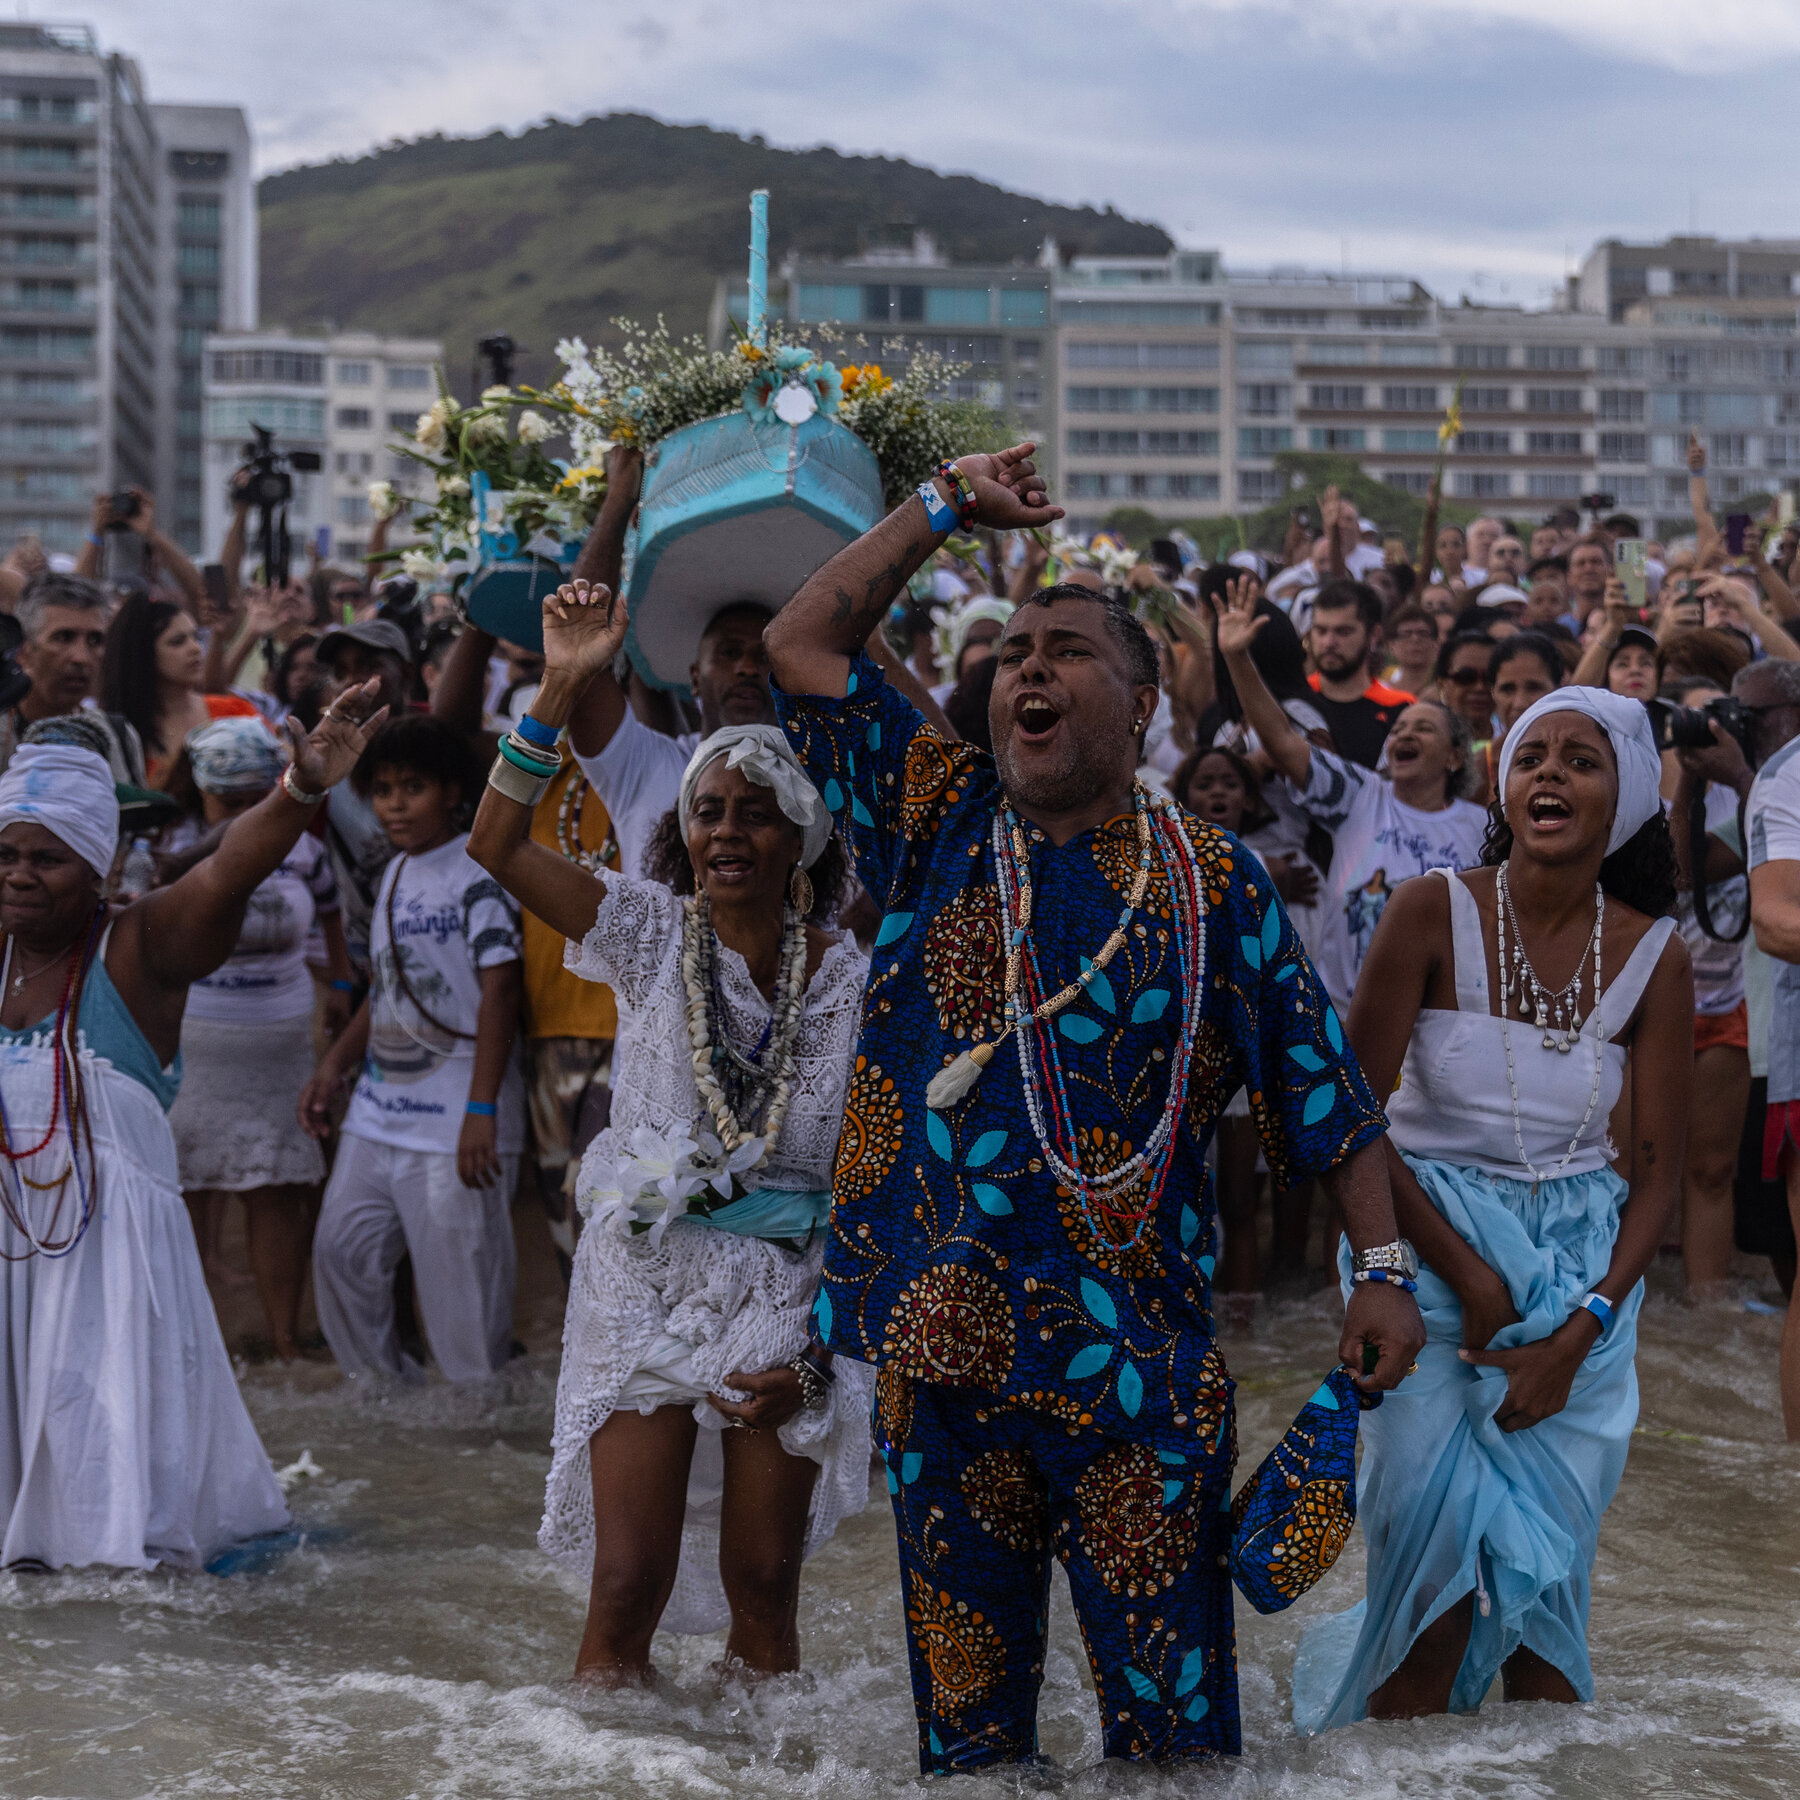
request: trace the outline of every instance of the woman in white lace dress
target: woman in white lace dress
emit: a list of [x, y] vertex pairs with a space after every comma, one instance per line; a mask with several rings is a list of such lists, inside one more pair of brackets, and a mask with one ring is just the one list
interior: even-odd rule
[[811, 921], [828, 908], [842, 867], [825, 807], [774, 726], [729, 727], [702, 742], [688, 765], [676, 814], [659, 833], [667, 885], [583, 869], [527, 838], [537, 767], [555, 768], [554, 738], [593, 672], [611, 663], [625, 634], [626, 607], [579, 582], [545, 602], [545, 676], [528, 718], [504, 746], [471, 834], [469, 852], [527, 907], [570, 939], [567, 966], [614, 989], [620, 1008], [611, 1124], [584, 1156], [576, 1198], [586, 1220], [573, 1269], [541, 1545], [556, 1557], [591, 1562], [593, 1587], [575, 1674], [612, 1686], [651, 1678], [650, 1643], [657, 1626], [696, 1633], [730, 1625], [725, 1667], [760, 1674], [796, 1668], [799, 1564], [868, 1495], [868, 1372], [810, 1346], [808, 1322], [819, 1278], [831, 1174], [855, 1045], [867, 964], [853, 944]]

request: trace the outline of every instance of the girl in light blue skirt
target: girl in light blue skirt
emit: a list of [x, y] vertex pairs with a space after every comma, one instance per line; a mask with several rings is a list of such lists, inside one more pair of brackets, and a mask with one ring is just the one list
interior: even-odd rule
[[1367, 1601], [1309, 1630], [1295, 1668], [1294, 1716], [1302, 1732], [1373, 1718], [1476, 1709], [1498, 1673], [1510, 1699], [1588, 1700], [1594, 1689], [1586, 1642], [1590, 1575], [1601, 1519], [1621, 1476], [1638, 1407], [1633, 1355], [1643, 1276], [1679, 1196], [1692, 1044], [1692, 985], [1685, 947], [1673, 931], [1674, 857], [1658, 793], [1658, 758], [1643, 705], [1596, 689], [1569, 688], [1536, 702], [1508, 734], [1483, 869], [1422, 877], [1398, 889], [1377, 932], [1351, 1008], [1350, 1035], [1376, 1093], [1389, 1092], [1389, 1158], [1398, 1218], [1420, 1257], [1417, 1297], [1429, 1337], [1414, 1374], [1366, 1419], [1359, 1509], [1368, 1550]]

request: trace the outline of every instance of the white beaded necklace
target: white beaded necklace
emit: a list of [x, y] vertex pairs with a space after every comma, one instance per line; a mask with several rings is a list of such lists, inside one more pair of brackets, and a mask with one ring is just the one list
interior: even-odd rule
[[[1534, 1195], [1539, 1182], [1560, 1176], [1569, 1164], [1597, 1107], [1604, 1071], [1605, 1032], [1603, 1010], [1602, 928], [1604, 911], [1604, 890], [1596, 883], [1595, 920], [1592, 936], [1573, 981], [1554, 1000], [1568, 999], [1567, 1025], [1555, 1036], [1548, 1027], [1550, 998], [1526, 957], [1507, 879], [1507, 864], [1502, 864], [1497, 874], [1497, 957], [1500, 979], [1500, 1017], [1515, 1141], [1519, 1161], [1532, 1178]], [[1592, 955], [1594, 1006], [1586, 1023], [1593, 1027], [1594, 1071], [1586, 1110], [1559, 1164], [1549, 1173], [1536, 1169], [1525, 1152], [1511, 1036], [1511, 1008], [1516, 993], [1521, 1017], [1534, 1018], [1535, 1027], [1544, 1029], [1541, 1049], [1568, 1052], [1570, 1032], [1579, 1037], [1584, 1027], [1574, 1024], [1581, 972]], [[1509, 966], [1507, 933], [1509, 919], [1513, 930], [1513, 958]]]
[[701, 893], [685, 901], [680, 969], [687, 997], [686, 1014], [695, 1083], [721, 1144], [728, 1151], [736, 1150], [752, 1135], [732, 1108], [716, 1072], [716, 1065], [730, 1057], [758, 1082], [752, 1108], [766, 1095], [767, 1107], [759, 1132], [765, 1143], [764, 1162], [776, 1142], [792, 1098], [794, 1066], [793, 1049], [800, 1022], [806, 982], [807, 940], [804, 920], [791, 906], [784, 908], [784, 929], [767, 1052], [761, 1065], [750, 1064], [730, 1047], [723, 1018], [714, 1019], [716, 943], [708, 897]]
[[[1193, 942], [1188, 948], [1188, 966], [1182, 970], [1182, 1031], [1176, 1057], [1172, 1061], [1169, 1087], [1158, 1122], [1141, 1149], [1112, 1169], [1094, 1175], [1066, 1161], [1057, 1150], [1038, 1085], [1038, 1075], [1025, 1029], [1014, 1032], [1028, 1115], [1042, 1153], [1058, 1179], [1085, 1203], [1089, 1198], [1104, 1200], [1128, 1190], [1159, 1166], [1185, 1102], [1193, 1048], [1204, 992], [1205, 958], [1205, 919], [1194, 877]], [[1014, 918], [1029, 919], [1029, 861], [1007, 858], [1008, 841], [997, 816], [993, 833], [1003, 935], [1010, 947], [1020, 929]], [[1156, 813], [1175, 841], [1183, 869], [1191, 874], [1198, 862], [1179, 810], [1158, 796], [1148, 797], [1140, 786], [1138, 807]], [[1034, 1023], [1035, 1017], [1009, 995], [1009, 1026]], [[1122, 911], [1116, 932], [1121, 938], [1134, 906]], [[1140, 853], [1140, 875], [1148, 869], [1149, 844]], [[1073, 991], [1084, 991], [1086, 976], [1070, 986]], [[1138, 1225], [1139, 1236], [1149, 1221], [1148, 1210]], [[1137, 903], [1143, 895], [1134, 888]]]

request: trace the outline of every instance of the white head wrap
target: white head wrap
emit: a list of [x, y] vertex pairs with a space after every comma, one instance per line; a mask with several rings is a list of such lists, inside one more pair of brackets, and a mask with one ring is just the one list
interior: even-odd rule
[[1594, 720], [1606, 734], [1613, 750], [1618, 772], [1618, 799], [1605, 853], [1612, 855], [1662, 808], [1660, 793], [1661, 766], [1647, 710], [1643, 703], [1593, 686], [1563, 686], [1533, 703], [1507, 733], [1499, 764], [1497, 786], [1503, 799], [1514, 752], [1538, 718], [1557, 712], [1579, 712]]
[[83, 859], [104, 880], [110, 872], [118, 843], [120, 811], [111, 769], [105, 758], [89, 750], [61, 743], [27, 743], [17, 747], [0, 781], [0, 830], [17, 821], [42, 825]]
[[822, 797], [799, 762], [780, 727], [770, 724], [750, 724], [720, 728], [702, 741], [691, 755], [680, 785], [677, 812], [679, 825], [685, 839], [693, 795], [702, 771], [723, 755], [729, 768], [738, 769], [753, 783], [772, 789], [782, 814], [801, 828], [803, 839], [801, 867], [811, 867], [823, 852], [834, 824]]
[[967, 600], [949, 609], [935, 609], [931, 615], [935, 629], [935, 646], [940, 670], [946, 680], [957, 680], [957, 664], [972, 627], [978, 622], [993, 621], [1004, 627], [1015, 611], [1012, 601], [984, 594]]
[[280, 777], [286, 761], [283, 747], [258, 717], [224, 717], [189, 734], [186, 742], [196, 786], [204, 793], [221, 797], [266, 792]]

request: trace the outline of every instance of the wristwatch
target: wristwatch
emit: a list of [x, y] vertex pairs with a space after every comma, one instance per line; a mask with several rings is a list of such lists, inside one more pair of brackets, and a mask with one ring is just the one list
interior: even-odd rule
[[1402, 1238], [1391, 1243], [1353, 1252], [1353, 1278], [1366, 1276], [1377, 1271], [1394, 1273], [1409, 1281], [1416, 1281], [1419, 1270], [1419, 1261], [1416, 1252], [1410, 1242]]

